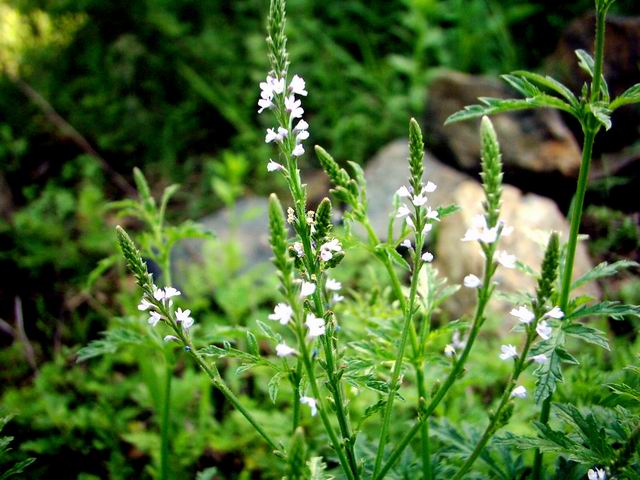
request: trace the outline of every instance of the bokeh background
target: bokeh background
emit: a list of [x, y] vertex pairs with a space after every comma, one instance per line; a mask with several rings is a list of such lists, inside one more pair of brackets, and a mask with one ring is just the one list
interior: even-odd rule
[[[17, 415], [4, 429], [15, 438], [14, 458], [36, 457], [26, 478], [145, 478], [156, 475], [158, 436], [152, 417], [163, 377], [130, 348], [88, 363], [76, 363], [77, 350], [135, 311], [135, 295], [118, 259], [113, 226], [122, 222], [135, 231], [139, 224], [116, 217], [108, 202], [134, 196], [132, 170], [137, 165], [146, 175], [155, 195], [174, 182], [182, 185], [168, 213], [170, 220], [200, 219], [224, 208], [231, 212], [242, 197], [265, 195], [284, 186], [264, 168], [271, 151], [264, 141], [265, 120], [257, 115], [258, 84], [268, 69], [265, 42], [266, 0], [0, 0], [0, 413]], [[469, 174], [477, 171], [477, 163], [461, 161], [456, 143], [441, 128], [442, 97], [458, 103], [484, 94], [484, 75], [494, 76], [516, 69], [551, 70], [577, 90], [582, 84], [569, 53], [575, 48], [590, 48], [592, 0], [561, 1], [491, 0], [289, 0], [288, 9], [289, 54], [295, 71], [306, 79], [305, 117], [311, 126], [311, 144], [321, 144], [338, 159], [366, 164], [385, 145], [406, 135], [408, 117], [415, 116], [425, 127], [427, 147], [443, 162]], [[209, 467], [216, 467], [220, 478], [260, 478], [272, 460], [241, 421], [194, 370], [183, 366], [176, 387], [175, 478], [189, 478]], [[594, 261], [638, 258], [639, 169], [638, 109], [630, 106], [615, 117], [617, 133], [605, 136], [598, 146], [584, 229], [592, 236], [590, 255]], [[273, 282], [255, 283], [263, 273], [247, 273], [243, 253], [227, 245], [189, 277], [201, 288], [192, 294], [193, 309], [214, 324], [242, 325], [265, 310], [274, 297]], [[633, 0], [616, 1], [606, 70], [616, 93], [640, 80], [640, 3]], [[577, 172], [561, 165], [543, 168], [507, 164], [510, 184], [550, 198], [566, 213]], [[611, 297], [639, 303], [640, 281], [632, 275], [623, 282], [602, 286]], [[241, 392], [253, 401], [264, 402], [265, 386], [251, 385]], [[317, 178], [316, 158], [308, 154], [302, 161], [307, 176]], [[579, 142], [580, 134], [570, 120], [561, 119]], [[632, 328], [621, 325], [617, 333], [624, 337]], [[321, 193], [327, 186], [310, 182]], [[474, 76], [457, 78], [450, 71]], [[539, 128], [525, 123], [524, 132]]]

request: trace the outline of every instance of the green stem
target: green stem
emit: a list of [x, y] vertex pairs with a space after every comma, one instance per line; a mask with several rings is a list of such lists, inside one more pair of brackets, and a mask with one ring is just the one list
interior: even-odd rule
[[[560, 295], [560, 307], [563, 312], [567, 311], [573, 278], [573, 270], [577, 245], [578, 236], [582, 215], [585, 195], [588, 183], [589, 172], [592, 158], [593, 147], [597, 131], [594, 129], [585, 128], [581, 165], [579, 175], [577, 187], [572, 208], [570, 230], [564, 267], [562, 275], [562, 285]], [[544, 401], [540, 412], [539, 422], [544, 425], [548, 423], [551, 411], [552, 393]], [[535, 480], [540, 480], [542, 471], [542, 451], [536, 450], [534, 461], [532, 477]]]
[[167, 363], [165, 369], [165, 379], [162, 403], [161, 422], [161, 479], [166, 480], [170, 478], [169, 467], [169, 437], [170, 415], [170, 410], [171, 394], [173, 371], [172, 365], [167, 357]]
[[595, 51], [594, 74], [591, 92], [591, 102], [596, 101], [599, 97], [602, 83], [604, 55], [604, 50], [606, 27], [606, 20], [607, 8], [597, 11], [596, 28]]
[[379, 480], [383, 479], [385, 474], [391, 469], [402, 453], [415, 436], [421, 429], [421, 425], [426, 422], [458, 378], [462, 370], [472, 348], [484, 320], [484, 310], [492, 294], [491, 279], [494, 273], [493, 260], [493, 256], [495, 249], [495, 243], [486, 252], [485, 269], [483, 285], [478, 294], [478, 303], [468, 338], [464, 349], [442, 386], [438, 390], [422, 413], [420, 418], [397, 444], [384, 465], [377, 474], [373, 476], [373, 480]]
[[295, 373], [295, 377], [293, 381], [293, 415], [292, 434], [295, 432], [299, 425], [300, 417], [300, 383], [302, 372], [302, 362], [298, 357]]

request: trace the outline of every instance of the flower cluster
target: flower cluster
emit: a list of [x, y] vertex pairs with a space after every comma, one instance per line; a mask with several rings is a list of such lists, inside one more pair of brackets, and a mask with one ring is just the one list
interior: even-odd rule
[[[429, 198], [425, 194], [434, 192], [438, 187], [435, 183], [428, 181], [426, 185], [423, 185], [419, 193], [415, 194], [412, 187], [402, 186], [396, 191], [398, 197], [406, 199], [415, 207], [421, 207], [426, 206]], [[406, 203], [402, 203], [398, 209], [396, 215], [397, 218], [404, 218], [408, 226], [415, 230], [417, 222], [417, 212], [415, 208], [413, 212]], [[439, 221], [439, 216], [438, 211], [433, 209], [428, 205], [424, 214], [424, 219], [432, 221]], [[428, 233], [433, 227], [432, 223], [426, 222], [422, 230], [422, 234]]]
[[[149, 315], [148, 323], [154, 327], [161, 321], [166, 321], [167, 318], [163, 311], [167, 309], [172, 309], [173, 305], [173, 297], [181, 296], [181, 292], [173, 287], [169, 286], [162, 289], [153, 284], [153, 292], [151, 296], [144, 294], [138, 306], [138, 310], [143, 311], [149, 311]], [[191, 316], [191, 311], [178, 308], [174, 313], [176, 322], [181, 325], [186, 332], [193, 326], [194, 320]], [[176, 337], [168, 336], [164, 340], [171, 340]]]

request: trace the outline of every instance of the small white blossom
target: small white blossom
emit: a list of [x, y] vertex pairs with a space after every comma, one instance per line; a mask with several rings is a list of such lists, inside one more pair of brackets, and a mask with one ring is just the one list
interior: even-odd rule
[[411, 212], [409, 208], [404, 204], [402, 204], [398, 209], [396, 216], [396, 218], [401, 218], [410, 215]]
[[317, 414], [317, 402], [314, 398], [306, 396], [301, 396], [300, 398], [300, 402], [301, 404], [305, 404], [309, 406], [311, 411], [311, 415], [314, 416]]
[[411, 248], [412, 248], [412, 244], [410, 240], [408, 239], [404, 239], [400, 244], [400, 246], [402, 246], [408, 249]]
[[600, 469], [596, 467], [595, 469], [589, 469], [588, 472], [588, 480], [606, 480], [606, 473], [604, 469]]
[[405, 222], [406, 220], [407, 225], [408, 225], [413, 229], [415, 230], [415, 225], [412, 218], [409, 216], [407, 216]]
[[178, 308], [175, 313], [176, 317], [176, 321], [182, 323], [183, 329], [187, 330], [193, 325], [194, 319], [190, 317], [191, 311], [188, 309], [183, 311], [181, 308]]
[[285, 98], [285, 107], [288, 112], [290, 112], [291, 118], [301, 118], [304, 112], [303, 108], [301, 106], [301, 102], [299, 99], [295, 99], [295, 95], [291, 95]]
[[333, 252], [342, 252], [342, 247], [337, 239], [333, 239], [328, 242], [324, 243], [320, 248], [320, 256], [323, 261], [330, 261], [333, 257]]
[[452, 346], [456, 349], [461, 349], [465, 348], [466, 344], [466, 342], [461, 339], [460, 333], [459, 331], [455, 331], [452, 336], [452, 343], [451, 341]]
[[344, 296], [340, 295], [341, 294], [334, 293], [333, 298], [332, 296], [332, 301], [334, 304], [337, 303], [342, 302], [340, 301], [344, 300]]
[[498, 227], [488, 228], [485, 217], [482, 215], [476, 215], [472, 220], [472, 226], [466, 231], [462, 241], [481, 241], [485, 243], [494, 243], [497, 239]]
[[300, 295], [303, 299], [304, 298], [311, 295], [315, 292], [316, 288], [316, 287], [315, 283], [314, 283], [303, 281], [301, 287]]
[[301, 242], [294, 242], [293, 247], [293, 248], [295, 252], [298, 257], [303, 257], [304, 255], [304, 248]]
[[260, 107], [258, 111], [259, 114], [263, 112], [264, 110], [272, 107], [273, 103], [271, 99], [267, 98], [260, 98], [258, 101], [258, 106]]
[[305, 324], [309, 330], [308, 336], [312, 339], [325, 334], [325, 322], [323, 318], [316, 317], [313, 313], [307, 313]]
[[445, 345], [444, 354], [448, 357], [452, 357], [456, 352], [455, 348], [450, 344]]
[[178, 337], [172, 335], [168, 335], [163, 338], [163, 340], [164, 342], [179, 341]]
[[289, 90], [294, 94], [303, 96], [307, 96], [308, 93], [305, 89], [306, 85], [304, 79], [296, 74], [291, 80], [289, 86]]
[[292, 207], [288, 207], [287, 210], [287, 222], [288, 224], [292, 224], [294, 223], [296, 218], [294, 209]]
[[309, 138], [309, 132], [306, 130], [302, 130], [304, 131], [300, 131], [296, 136], [296, 142], [299, 143]]
[[564, 317], [564, 312], [557, 306], [556, 306], [550, 310], [546, 313], [545, 313], [544, 317], [547, 317], [556, 319], [560, 319]]
[[144, 296], [141, 300], [140, 304], [138, 306], [138, 310], [141, 311], [145, 311], [149, 309], [154, 307], [154, 305], [148, 301]]
[[164, 317], [157, 312], [151, 310], [150, 315], [150, 316], [148, 320], [148, 323], [154, 327], [155, 327], [160, 320], [164, 318]]
[[424, 235], [428, 233], [433, 229], [433, 225], [428, 223], [423, 227], [422, 234]]
[[294, 128], [295, 133], [296, 132], [300, 132], [308, 130], [309, 126], [309, 125], [304, 119], [300, 119], [299, 121]]
[[427, 203], [428, 199], [427, 197], [421, 194], [413, 196], [412, 201], [413, 204], [418, 207], [425, 205]]
[[335, 291], [339, 291], [342, 287], [341, 283], [331, 278], [327, 278], [326, 283], [325, 285], [327, 290]]
[[496, 258], [497, 262], [506, 268], [512, 269], [516, 267], [516, 261], [517, 259], [515, 255], [510, 254], [503, 250], [497, 251]]
[[426, 185], [423, 188], [423, 192], [427, 193], [431, 193], [435, 191], [437, 189], [437, 185], [434, 183], [430, 181], [428, 181]]
[[512, 309], [510, 312], [511, 315], [519, 319], [521, 323], [530, 324], [535, 317], [534, 313], [524, 306], [519, 306], [519, 307]]
[[501, 360], [509, 360], [509, 359], [517, 357], [518, 355], [517, 351], [515, 346], [508, 344], [510, 345], [502, 345], [501, 348], [501, 353], [499, 356]]
[[265, 143], [270, 143], [274, 141], [281, 142], [284, 138], [288, 136], [288, 131], [282, 127], [278, 127], [277, 131], [268, 127], [265, 139]]
[[548, 340], [551, 337], [552, 329], [547, 323], [547, 322], [543, 320], [544, 321], [540, 321], [536, 327], [536, 331], [540, 337], [544, 340]]
[[538, 355], [537, 355], [530, 357], [530, 361], [531, 360], [538, 364], [543, 364], [547, 362], [548, 360], [547, 356], [544, 354], [540, 354]]
[[284, 170], [284, 166], [270, 159], [267, 165], [267, 171], [270, 172]]
[[411, 193], [407, 187], [403, 185], [396, 191], [396, 194], [400, 197], [404, 198], [409, 197], [411, 197]]
[[294, 148], [292, 152], [292, 155], [298, 157], [303, 155], [305, 151], [303, 145], [299, 144], [297, 144]]
[[522, 398], [526, 398], [526, 396], [527, 392], [525, 387], [523, 386], [516, 386], [511, 393], [511, 397]]
[[278, 357], [284, 357], [296, 354], [296, 350], [290, 347], [284, 342], [277, 344], [276, 347], [276, 353]]
[[502, 237], [506, 237], [511, 235], [513, 233], [514, 227], [512, 226], [508, 226], [504, 223], [501, 219], [499, 225], [503, 226], [502, 227], [501, 234]]
[[172, 287], [169, 286], [165, 288], [165, 299], [169, 299], [176, 296], [180, 296], [181, 292], [178, 290]]
[[465, 287], [474, 289], [480, 287], [482, 283], [480, 279], [480, 278], [473, 274], [468, 274], [470, 275], [465, 276], [463, 280], [464, 285]]
[[433, 254], [429, 252], [425, 252], [422, 256], [422, 260], [428, 263], [432, 262], [434, 258]]
[[434, 220], [438, 220], [439, 215], [438, 211], [431, 208], [432, 207], [427, 207], [426, 218]]
[[293, 314], [293, 310], [288, 304], [284, 303], [278, 303], [274, 308], [274, 312], [267, 317], [271, 320], [279, 321], [283, 325], [288, 324], [291, 319]]
[[159, 288], [154, 285], [153, 287], [154, 289], [153, 294], [154, 298], [158, 301], [163, 301], [165, 298], [165, 292], [163, 289]]

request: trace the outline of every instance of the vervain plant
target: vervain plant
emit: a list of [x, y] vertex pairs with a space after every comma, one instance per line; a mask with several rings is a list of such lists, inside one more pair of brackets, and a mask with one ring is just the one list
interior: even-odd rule
[[[229, 343], [199, 347], [190, 330], [194, 323], [189, 311], [173, 306], [181, 293], [171, 285], [169, 257], [171, 243], [162, 229], [166, 199], [158, 210], [140, 173], [136, 173], [142, 202], [135, 208], [146, 216], [155, 241], [146, 243], [145, 257], [156, 257], [163, 273], [164, 288], [158, 287], [136, 245], [120, 226], [117, 231], [122, 252], [143, 294], [138, 309], [149, 313], [152, 327], [163, 325], [167, 345], [179, 345], [278, 456], [286, 460], [286, 476], [291, 479], [330, 478], [324, 473], [332, 458], [309, 457], [302, 413], [318, 416], [341, 471], [348, 480], [379, 479], [395, 476], [394, 470], [415, 437], [420, 436], [418, 451], [422, 479], [442, 476], [465, 479], [479, 458], [500, 478], [513, 478], [484, 454], [494, 435], [509, 423], [515, 403], [529, 395], [521, 379], [533, 367], [537, 383], [533, 397], [543, 404], [537, 439], [508, 434], [499, 439], [502, 445], [533, 446], [539, 450], [531, 470], [541, 476], [542, 451], [551, 451], [578, 464], [580, 474], [598, 479], [636, 469], [635, 454], [638, 437], [638, 418], [618, 411], [615, 444], [602, 440], [600, 427], [607, 415], [588, 414], [589, 428], [584, 428], [583, 414], [574, 406], [557, 406], [567, 419], [567, 428], [579, 428], [586, 442], [601, 442], [600, 457], [585, 448], [577, 454], [571, 450], [575, 445], [547, 426], [552, 394], [562, 379], [561, 363], [577, 363], [565, 344], [568, 336], [609, 349], [605, 333], [577, 321], [588, 316], [640, 316], [640, 307], [610, 302], [593, 303], [592, 299], [570, 299], [571, 290], [635, 263], [602, 264], [574, 282], [572, 275], [578, 231], [593, 143], [598, 130], [611, 127], [610, 113], [621, 105], [640, 101], [640, 85], [611, 102], [602, 75], [604, 20], [611, 1], [598, 1], [598, 30], [595, 61], [585, 52], [578, 53], [582, 65], [594, 78], [579, 98], [553, 79], [528, 72], [517, 72], [504, 78], [527, 96], [524, 100], [482, 99], [483, 105], [473, 106], [450, 117], [449, 122], [481, 117], [483, 212], [475, 217], [461, 241], [476, 243], [484, 259], [483, 271], [466, 275], [463, 286], [476, 292], [474, 314], [453, 324], [459, 330], [466, 329], [464, 338], [457, 334], [441, 353], [429, 349], [436, 324], [432, 319], [440, 305], [460, 287], [447, 285], [430, 264], [435, 256], [425, 249], [433, 226], [458, 210], [456, 206], [429, 206], [427, 196], [438, 188], [425, 174], [423, 136], [415, 119], [409, 121], [409, 173], [407, 184], [396, 190], [385, 240], [378, 237], [368, 216], [366, 184], [361, 168], [353, 162], [343, 169], [321, 146], [314, 149], [319, 161], [333, 185], [332, 196], [346, 206], [345, 225], [360, 224], [366, 233], [365, 239], [342, 236], [332, 224], [332, 202], [326, 197], [311, 211], [298, 163], [309, 135], [309, 125], [303, 118], [302, 97], [308, 96], [304, 79], [289, 73], [284, 0], [270, 0], [267, 41], [271, 70], [260, 86], [259, 113], [271, 113], [272, 122], [264, 141], [277, 147], [277, 159], [268, 161], [267, 170], [281, 175], [289, 190], [291, 206], [284, 210], [276, 194], [269, 198], [269, 230], [274, 264], [279, 274], [281, 300], [268, 318], [280, 324], [280, 332], [259, 321], [260, 334], [273, 343], [276, 359], [260, 350], [255, 334], [247, 330], [246, 352]], [[500, 218], [503, 176], [500, 149], [496, 133], [487, 115], [513, 109], [556, 107], [577, 116], [585, 133], [584, 153], [567, 246], [562, 246], [558, 233], [550, 233], [535, 292], [518, 295], [520, 301], [510, 312], [523, 336], [521, 345], [502, 345], [499, 357], [513, 366], [482, 433], [469, 444], [456, 443], [465, 460], [436, 466], [434, 460], [443, 458], [433, 451], [431, 429], [436, 411], [465, 372], [465, 365], [488, 317], [488, 309], [497, 289], [496, 270], [517, 268], [517, 257], [499, 248], [500, 241], [514, 230]], [[384, 268], [400, 323], [385, 347], [390, 362], [379, 366], [359, 362], [344, 326], [336, 311], [341, 284], [329, 275], [345, 257], [344, 239], [361, 243]], [[254, 366], [266, 367], [275, 372], [267, 388], [274, 403], [282, 380], [290, 382], [291, 425], [278, 436], [289, 436], [288, 443], [268, 432], [227, 386], [212, 359], [233, 358], [241, 360], [240, 373]], [[407, 372], [415, 378], [417, 416], [401, 438], [393, 438], [392, 424]], [[357, 385], [377, 391], [380, 399], [357, 418], [347, 386]], [[434, 354], [448, 360], [447, 375], [427, 386], [426, 374]], [[362, 423], [380, 413], [380, 423], [376, 438], [364, 438]], [[620, 396], [637, 394], [629, 385], [614, 384], [609, 387]], [[368, 349], [376, 359], [376, 349]]]

